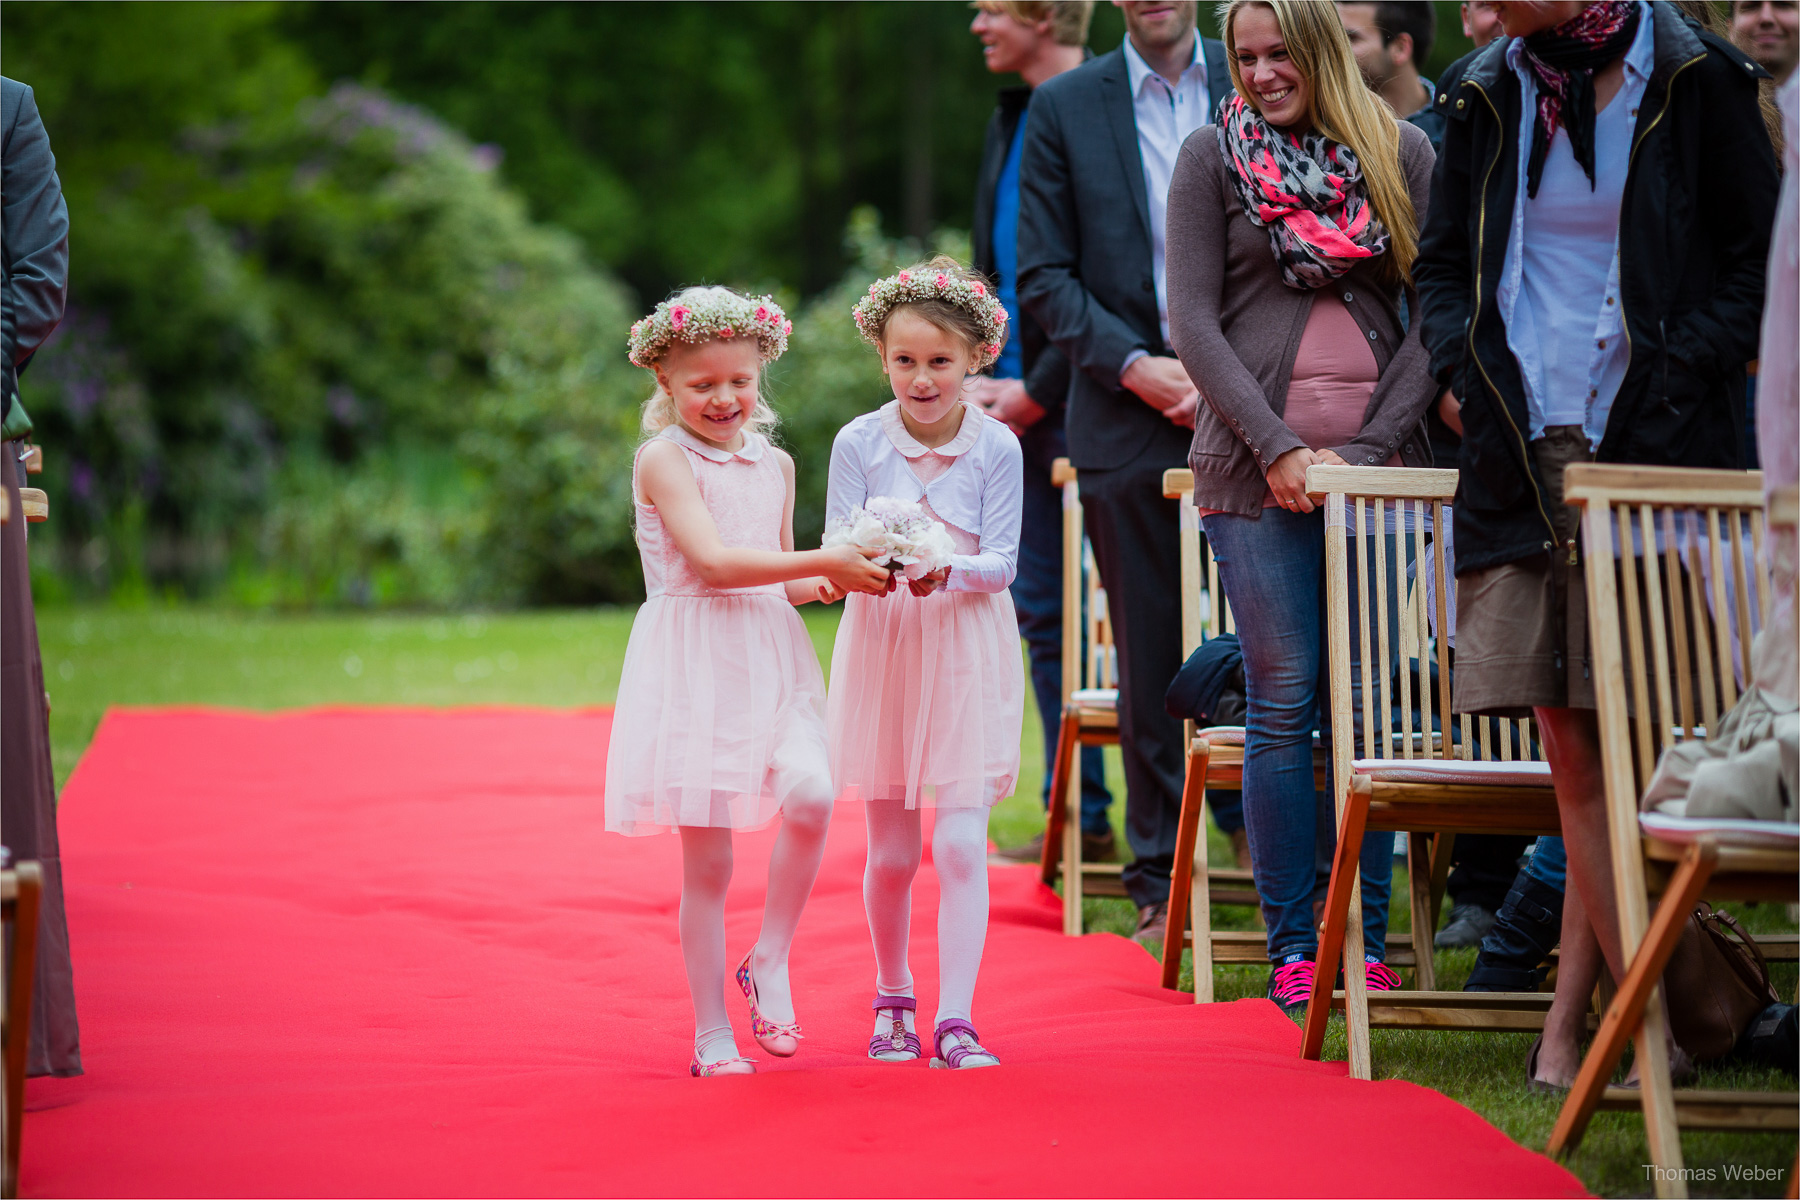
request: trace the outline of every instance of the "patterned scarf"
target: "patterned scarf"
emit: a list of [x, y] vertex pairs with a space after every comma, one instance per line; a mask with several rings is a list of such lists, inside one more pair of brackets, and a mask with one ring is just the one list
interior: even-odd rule
[[1528, 162], [1528, 196], [1537, 195], [1549, 146], [1559, 125], [1567, 129], [1573, 154], [1593, 186], [1596, 108], [1593, 74], [1622, 56], [1631, 45], [1641, 16], [1636, 0], [1602, 0], [1590, 4], [1566, 22], [1524, 38], [1523, 57], [1538, 81], [1537, 115]]
[[1234, 93], [1221, 107], [1219, 129], [1221, 148], [1233, 168], [1232, 180], [1245, 215], [1255, 224], [1266, 228], [1285, 284], [1298, 290], [1322, 287], [1358, 264], [1386, 252], [1388, 233], [1364, 195], [1360, 166], [1352, 150], [1312, 132], [1301, 138], [1275, 130], [1242, 96]]

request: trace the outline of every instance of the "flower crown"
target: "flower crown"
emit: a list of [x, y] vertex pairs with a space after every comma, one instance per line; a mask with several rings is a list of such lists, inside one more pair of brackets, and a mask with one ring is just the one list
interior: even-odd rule
[[984, 282], [955, 271], [937, 270], [928, 266], [898, 272], [871, 285], [867, 295], [855, 305], [851, 314], [864, 340], [879, 348], [879, 337], [892, 310], [907, 303], [935, 300], [951, 304], [971, 314], [980, 326], [981, 336], [972, 369], [978, 372], [997, 360], [1007, 339], [1007, 314], [1004, 307]]
[[639, 368], [653, 368], [675, 341], [694, 344], [710, 340], [752, 336], [758, 340], [762, 362], [772, 362], [785, 352], [793, 324], [771, 296], [747, 297], [724, 288], [690, 289], [660, 303], [652, 313], [631, 326], [629, 337], [630, 361]]

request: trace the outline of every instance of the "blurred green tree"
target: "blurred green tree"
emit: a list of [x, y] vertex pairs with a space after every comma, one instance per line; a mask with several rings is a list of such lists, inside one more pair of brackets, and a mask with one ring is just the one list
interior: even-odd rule
[[[968, 221], [980, 138], [1000, 80], [985, 73], [965, 3], [678, 3], [16, 4], [7, 9], [7, 72], [36, 88], [71, 206], [73, 269], [70, 317], [25, 378], [28, 401], [59, 468], [45, 475], [58, 513], [33, 561], [66, 582], [115, 594], [167, 588], [284, 603], [571, 602], [631, 598], [639, 587], [630, 537], [629, 456], [646, 381], [624, 363], [623, 328], [640, 305], [609, 269], [651, 299], [680, 284], [709, 280], [780, 293], [797, 319], [792, 351], [770, 374], [785, 443], [800, 461], [799, 542], [817, 539], [831, 438], [846, 419], [887, 399], [885, 384], [847, 319], [849, 303], [872, 278]], [[1463, 50], [1454, 3], [1441, 3], [1434, 72]], [[1123, 36], [1120, 13], [1098, 5], [1090, 42], [1105, 51]]]
[[[67, 7], [35, 6], [10, 27], [12, 62], [39, 89], [71, 202], [73, 277], [69, 318], [26, 376], [40, 439], [58, 449], [50, 563], [104, 591], [170, 586], [205, 592], [232, 578], [246, 598], [305, 603], [355, 601], [440, 603], [629, 595], [630, 505], [613, 494], [632, 442], [638, 375], [619, 354], [632, 305], [626, 290], [590, 266], [571, 234], [531, 221], [520, 198], [497, 179], [498, 153], [471, 143], [426, 112], [352, 83], [310, 98], [316, 80], [263, 6], [118, 6], [119, 27]], [[535, 491], [526, 502], [512, 480], [551, 478], [542, 456], [573, 435], [583, 443], [584, 494]], [[178, 46], [161, 74], [144, 66], [143, 46]], [[113, 58], [135, 63], [128, 87], [107, 75]]]

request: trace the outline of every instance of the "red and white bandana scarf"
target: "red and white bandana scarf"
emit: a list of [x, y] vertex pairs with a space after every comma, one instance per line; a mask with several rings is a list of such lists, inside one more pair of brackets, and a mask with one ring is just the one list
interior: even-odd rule
[[1641, 14], [1636, 0], [1597, 0], [1565, 22], [1523, 39], [1523, 59], [1538, 80], [1537, 115], [1528, 162], [1527, 180], [1529, 197], [1537, 194], [1550, 144], [1558, 127], [1567, 128], [1572, 153], [1593, 186], [1596, 107], [1593, 74], [1624, 55], [1635, 38]]
[[1359, 263], [1385, 253], [1389, 234], [1366, 199], [1360, 166], [1353, 151], [1313, 132], [1299, 137], [1274, 129], [1242, 96], [1234, 93], [1221, 107], [1218, 135], [1242, 209], [1254, 224], [1266, 228], [1285, 284], [1296, 289], [1313, 289], [1327, 284]]

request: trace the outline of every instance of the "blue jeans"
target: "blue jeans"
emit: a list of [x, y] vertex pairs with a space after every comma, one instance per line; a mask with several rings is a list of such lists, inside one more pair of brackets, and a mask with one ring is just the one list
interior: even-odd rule
[[1558, 891], [1566, 891], [1566, 851], [1563, 840], [1559, 837], [1542, 836], [1537, 839], [1533, 853], [1528, 858], [1522, 873]]
[[[1044, 759], [1043, 801], [1047, 809], [1061, 711], [1062, 661], [1062, 495], [1046, 474], [1028, 462], [1024, 474], [1022, 524], [1016, 578], [1010, 587], [1020, 632], [1027, 644], [1031, 679], [1043, 726]], [[1098, 746], [1080, 750], [1082, 832], [1096, 835], [1110, 831], [1108, 811], [1112, 799], [1106, 788], [1102, 752]]]
[[[1325, 630], [1324, 514], [1297, 514], [1271, 506], [1256, 519], [1229, 514], [1205, 515], [1203, 522], [1236, 623], [1244, 659], [1247, 693], [1243, 809], [1272, 962], [1294, 953], [1317, 954], [1311, 903], [1325, 895], [1336, 834], [1335, 801], [1314, 787], [1312, 732], [1320, 728], [1329, 743], [1329, 690]], [[1360, 858], [1365, 952], [1383, 959], [1391, 883], [1393, 836], [1382, 833], [1365, 835]], [[1390, 590], [1404, 579], [1405, 566], [1389, 541]], [[1352, 692], [1360, 704], [1360, 663], [1356, 661], [1358, 639], [1352, 638]]]

